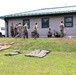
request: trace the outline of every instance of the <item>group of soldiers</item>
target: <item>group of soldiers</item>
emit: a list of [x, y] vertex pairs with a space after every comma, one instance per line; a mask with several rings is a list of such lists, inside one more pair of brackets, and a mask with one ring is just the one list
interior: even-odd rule
[[52, 36], [53, 35], [53, 37], [60, 37], [64, 37], [64, 25], [63, 21], [61, 21], [60, 26], [60, 32], [59, 32], [55, 30], [52, 31], [55, 33], [52, 34], [51, 29], [52, 28], [49, 28], [48, 35], [48, 37], [52, 37]]
[[[24, 26], [21, 25], [21, 23], [15, 25], [17, 26], [13, 27], [13, 22], [10, 27], [11, 37], [17, 37], [15, 38], [20, 37], [21, 39], [22, 35], [24, 39], [27, 38], [28, 38], [28, 24], [26, 22]], [[34, 37], [36, 38], [38, 31], [38, 25], [39, 24], [35, 23], [34, 30]]]
[[[15, 38], [20, 37], [21, 39], [22, 35], [24, 39], [27, 38], [28, 38], [28, 24], [26, 22], [24, 26], [21, 25], [21, 23], [15, 25], [17, 26], [13, 27], [13, 22], [10, 27], [11, 36], [13, 37], [17, 37]], [[54, 37], [63, 37], [64, 35], [64, 24], [62, 20], [60, 26], [60, 33], [61, 31], [60, 35], [55, 29], [54, 32]], [[36, 39], [38, 36], [39, 38], [38, 29], [38, 25], [39, 24], [35, 23], [33, 33], [32, 31], [32, 36]], [[50, 29], [49, 27], [48, 36], [48, 37], [52, 37], [51, 27]]]

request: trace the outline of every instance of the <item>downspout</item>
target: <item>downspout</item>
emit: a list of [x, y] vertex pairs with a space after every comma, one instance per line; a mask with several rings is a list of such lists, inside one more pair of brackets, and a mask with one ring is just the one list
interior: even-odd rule
[[5, 37], [9, 37], [9, 27], [8, 29], [9, 25], [8, 27], [8, 22], [5, 18], [4, 21], [5, 19]]

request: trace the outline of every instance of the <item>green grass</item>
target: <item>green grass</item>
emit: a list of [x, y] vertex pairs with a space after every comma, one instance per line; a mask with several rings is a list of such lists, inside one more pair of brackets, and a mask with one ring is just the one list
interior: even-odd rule
[[[27, 39], [24, 39], [20, 38], [22, 39], [6, 38], [0, 38], [0, 43], [9, 43], [13, 41], [16, 43], [14, 44], [8, 49], [0, 52], [0, 74], [3, 75], [76, 75], [76, 38], [69, 39], [67, 38], [39, 38], [35, 40], [36, 39], [31, 38]], [[42, 58], [30, 57], [28, 57], [24, 56], [24, 54], [34, 50], [35, 49], [37, 48], [42, 49], [51, 50], [51, 53], [50, 53], [46, 56]], [[21, 49], [23, 52], [23, 54], [12, 56], [4, 56], [5, 53], [8, 53], [14, 50], [16, 50], [17, 49]]]

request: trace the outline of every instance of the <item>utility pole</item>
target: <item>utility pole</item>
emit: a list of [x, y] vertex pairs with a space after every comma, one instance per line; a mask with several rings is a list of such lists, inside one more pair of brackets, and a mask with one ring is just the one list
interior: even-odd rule
[[67, 2], [65, 2], [65, 6], [67, 6]]

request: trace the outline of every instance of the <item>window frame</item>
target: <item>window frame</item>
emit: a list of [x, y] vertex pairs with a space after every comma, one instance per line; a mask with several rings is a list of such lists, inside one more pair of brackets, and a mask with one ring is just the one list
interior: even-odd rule
[[26, 22], [24, 21], [28, 21], [28, 29], [30, 29], [30, 19], [23, 19], [23, 26], [24, 26]]
[[[73, 16], [67, 16], [69, 17], [64, 17], [64, 26], [67, 27], [73, 27], [73, 21]], [[66, 18], [71, 18], [72, 20], [72, 21], [70, 21], [66, 22]], [[67, 26], [66, 23], [71, 23], [71, 26]]]
[[[49, 18], [42, 18], [41, 21], [42, 21], [42, 25], [41, 28], [49, 28]], [[43, 19], [44, 21], [44, 19], [48, 19], [48, 23], [47, 27], [44, 27]]]

